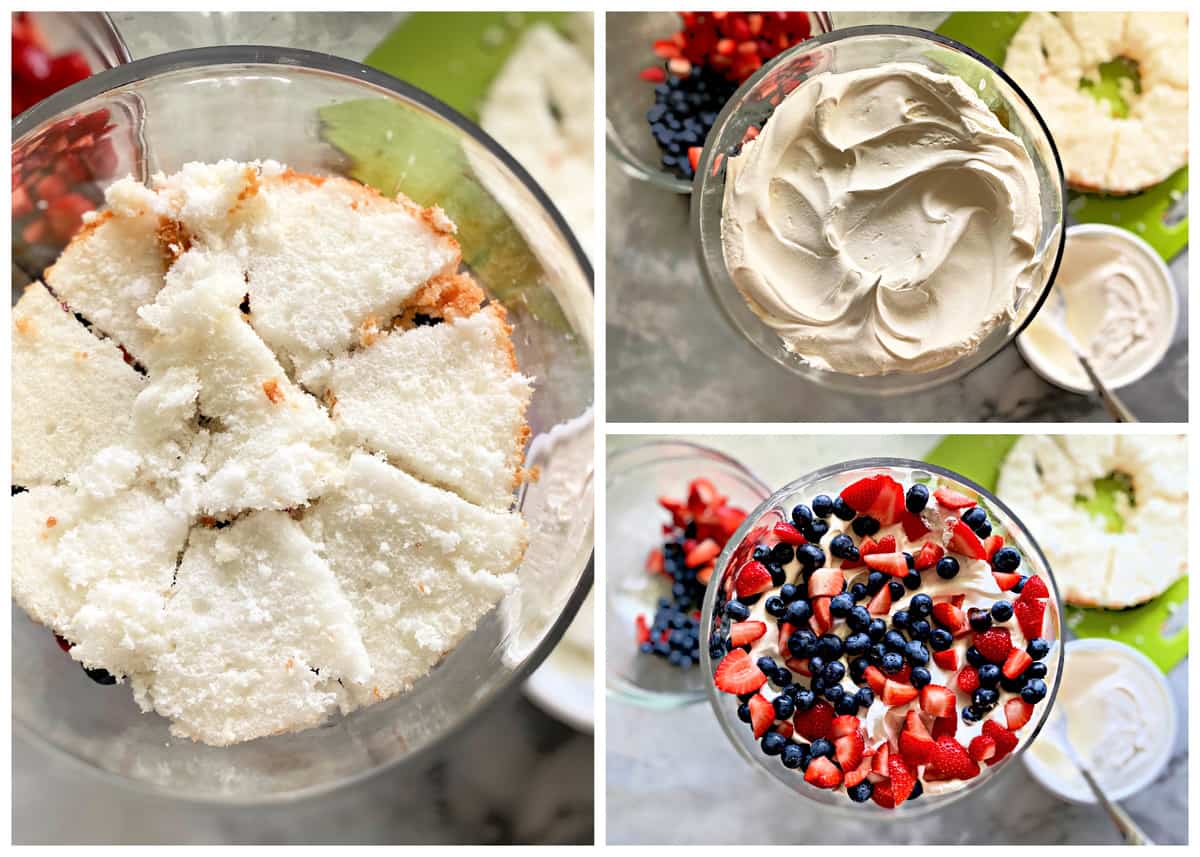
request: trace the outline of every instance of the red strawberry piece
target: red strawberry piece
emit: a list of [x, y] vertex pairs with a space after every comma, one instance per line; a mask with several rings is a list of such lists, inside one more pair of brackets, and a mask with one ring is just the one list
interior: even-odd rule
[[871, 762], [871, 768], [873, 773], [886, 779], [889, 773], [888, 766], [891, 751], [888, 742], [883, 742], [872, 751]]
[[980, 771], [978, 764], [971, 758], [967, 751], [955, 738], [944, 737], [937, 740], [930, 762], [926, 770], [927, 777], [931, 771], [936, 778], [949, 779], [969, 779], [978, 775]]
[[770, 573], [762, 563], [752, 559], [740, 568], [735, 579], [735, 588], [740, 599], [763, 593], [772, 587], [772, 579]]
[[1009, 679], [1015, 679], [1023, 673], [1033, 662], [1032, 657], [1025, 651], [1020, 649], [1014, 648], [1010, 652], [1003, 664], [1002, 668], [1002, 672], [1005, 677]]
[[728, 506], [722, 506], [716, 510], [716, 526], [719, 532], [722, 543], [729, 540], [735, 533], [738, 527], [743, 523], [747, 516], [747, 512], [739, 508]]
[[696, 578], [697, 582], [706, 587], [714, 570], [714, 567], [711, 563], [697, 570]]
[[890, 477], [885, 475], [876, 499], [866, 511], [867, 515], [879, 521], [884, 527], [897, 523], [905, 512], [904, 499], [904, 488], [900, 483]]
[[752, 697], [748, 702], [751, 718], [751, 723], [755, 738], [762, 738], [767, 732], [775, 720], [775, 710], [772, 703], [760, 693]]
[[808, 584], [808, 593], [810, 598], [825, 597], [831, 597], [840, 594], [845, 588], [844, 576], [840, 569], [822, 568], [813, 573]]
[[809, 623], [816, 634], [821, 635], [829, 632], [832, 628], [833, 622], [830, 603], [832, 599], [826, 596], [811, 598], [811, 605], [814, 613]]
[[863, 736], [860, 731], [856, 730], [849, 734], [834, 739], [835, 754], [836, 760], [843, 771], [849, 771], [857, 768], [862, 761], [865, 747]]
[[922, 688], [920, 692], [920, 705], [922, 710], [936, 718], [947, 717], [955, 713], [956, 699], [954, 692], [945, 686], [930, 684]]
[[896, 682], [904, 684], [911, 683], [911, 678], [912, 666], [906, 662], [899, 671], [891, 676], [891, 679]]
[[64, 243], [70, 240], [83, 224], [82, 216], [96, 207], [91, 200], [79, 193], [68, 193], [51, 201], [46, 211], [46, 219], [52, 235], [59, 241]]
[[802, 545], [806, 543], [806, 539], [803, 535], [796, 527], [789, 523], [781, 521], [775, 524], [772, 531], [774, 535], [779, 541], [794, 545]]
[[1019, 573], [1015, 572], [1011, 573], [1003, 573], [993, 572], [993, 576], [998, 586], [1001, 591], [1010, 591], [1017, 585], [1021, 577]]
[[782, 721], [777, 723], [775, 729], [778, 732], [785, 737], [790, 739], [794, 733], [794, 727], [790, 721]]
[[866, 779], [871, 772], [873, 753], [864, 753], [862, 758], [857, 767], [844, 771], [844, 784], [847, 789], [852, 788]]
[[958, 722], [957, 712], [948, 716], [936, 718], [931, 729], [931, 736], [935, 742], [944, 737], [953, 737], [956, 733]]
[[793, 721], [796, 731], [803, 737], [811, 741], [820, 738], [830, 739], [834, 714], [834, 709], [827, 701], [821, 700], [816, 702], [812, 708], [807, 711], [798, 711], [794, 716]]
[[911, 710], [906, 714], [905, 725], [899, 737], [899, 745], [900, 753], [907, 762], [914, 767], [925, 764], [930, 760], [934, 746], [934, 741], [917, 710]]
[[934, 619], [956, 637], [965, 635], [971, 628], [963, 611], [951, 602], [941, 602], [933, 604], [932, 613]]
[[918, 691], [910, 685], [900, 683], [892, 679], [887, 679], [880, 698], [886, 706], [892, 707], [910, 702], [918, 696]]
[[655, 548], [650, 551], [647, 557], [645, 565], [646, 571], [653, 574], [659, 574], [664, 573], [665, 567], [663, 551], [659, 548]]
[[45, 242], [48, 239], [49, 231], [48, 225], [45, 219], [38, 218], [30, 221], [23, 226], [21, 232], [21, 239], [28, 244], [37, 244]]
[[711, 481], [702, 477], [693, 480], [689, 483], [687, 505], [688, 510], [694, 515], [698, 515], [711, 506], [724, 504], [726, 498], [721, 496]]
[[636, 618], [636, 640], [639, 645], [650, 641], [650, 626], [646, 617], [644, 614], [639, 614]]
[[965, 524], [960, 520], [955, 522], [952, 531], [952, 536], [948, 546], [948, 551], [973, 559], [986, 559], [986, 553], [982, 543], [977, 535]]
[[994, 765], [1010, 753], [1018, 745], [1019, 740], [1015, 733], [1005, 728], [993, 719], [985, 721], [982, 728], [982, 734], [990, 738], [995, 742], [996, 748], [995, 756], [987, 763], [990, 765]]
[[889, 586], [884, 585], [871, 599], [866, 606], [870, 615], [878, 617], [889, 615], [892, 607], [892, 598]]
[[653, 42], [653, 50], [655, 55], [661, 58], [668, 59], [681, 56], [681, 46], [671, 39], [660, 39]]
[[38, 199], [48, 202], [66, 194], [69, 189], [65, 179], [55, 174], [49, 174], [40, 179], [33, 187], [34, 194]]
[[735, 648], [726, 654], [716, 669], [714, 679], [715, 685], [718, 689], [731, 694], [742, 695], [759, 690], [767, 682], [767, 677], [759, 668], [747, 652], [741, 649]]
[[980, 735], [972, 739], [968, 746], [968, 755], [976, 762], [985, 762], [993, 758], [997, 751], [996, 743], [991, 737]]
[[887, 554], [873, 554], [863, 558], [866, 565], [873, 570], [886, 573], [894, 577], [901, 578], [906, 577], [909, 571], [906, 558], [902, 553], [891, 553]]
[[1004, 540], [1002, 536], [998, 534], [994, 534], [989, 536], [983, 541], [986, 557], [990, 562], [996, 553], [1004, 544]]
[[786, 622], [779, 624], [777, 643], [780, 652], [787, 652], [787, 642], [797, 629], [797, 626]]
[[874, 553], [879, 552], [879, 545], [874, 539], [869, 536], [863, 538], [859, 546], [859, 550], [860, 556], [865, 556]]
[[1032, 575], [1028, 579], [1019, 596], [1018, 600], [1023, 601], [1029, 601], [1036, 599], [1048, 598], [1050, 594], [1046, 584], [1038, 575]]
[[765, 635], [767, 628], [765, 622], [749, 620], [732, 624], [730, 628], [730, 640], [732, 645], [736, 647], [744, 646], [752, 643]]
[[943, 487], [939, 487], [934, 492], [934, 497], [939, 504], [945, 508], [957, 511], [973, 507], [978, 504], [976, 500], [964, 494], [949, 488]]
[[944, 550], [941, 545], [936, 543], [926, 541], [913, 559], [916, 570], [923, 570], [929, 568], [934, 567], [937, 563], [944, 555]]
[[920, 516], [904, 510], [901, 513], [900, 522], [909, 541], [914, 542], [920, 539], [930, 532], [924, 521]]
[[974, 667], [968, 665], [959, 672], [956, 681], [960, 690], [965, 693], [970, 694], [979, 688], [980, 684], [977, 671]]
[[897, 806], [909, 797], [916, 783], [916, 772], [900, 754], [890, 754], [888, 765], [891, 784], [892, 799]]
[[1042, 636], [1046, 606], [1044, 602], [1035, 599], [1027, 601], [1018, 599], [1013, 606], [1015, 615], [1019, 626], [1026, 639], [1031, 639]]
[[872, 553], [893, 553], [897, 552], [898, 548], [896, 539], [894, 535], [887, 535], [880, 539]]
[[882, 474], [861, 479], [847, 486], [840, 494], [841, 499], [857, 513], [864, 514], [874, 503], [882, 488], [882, 479], [887, 478]]
[[958, 657], [957, 652], [953, 649], [949, 649], [943, 651], [933, 652], [932, 657], [935, 663], [944, 670], [949, 671], [954, 671], [958, 669]]
[[57, 644], [62, 651], [68, 653], [72, 647], [72, 643], [62, 636], [55, 634], [55, 639]]
[[693, 147], [688, 147], [687, 154], [689, 163], [694, 171], [697, 170], [702, 152], [702, 147], [697, 146]]
[[1014, 696], [1007, 701], [1004, 706], [1004, 712], [1008, 729], [1014, 731], [1019, 729], [1030, 721], [1035, 707], [1018, 696]]
[[864, 672], [865, 680], [876, 696], [882, 696], [885, 687], [887, 679], [884, 673], [877, 667], [871, 664]]
[[871, 796], [872, 800], [879, 806], [886, 809], [893, 809], [895, 806], [895, 802], [892, 796], [891, 781], [886, 779], [876, 785]]
[[977, 633], [974, 638], [974, 644], [977, 650], [989, 661], [996, 664], [1003, 664], [1013, 648], [1010, 633], [1006, 628], [993, 627], [982, 633]]
[[854, 715], [842, 715], [835, 718], [831, 724], [830, 734], [835, 739], [859, 732], [861, 723], [858, 717]]
[[673, 521], [676, 527], [683, 528], [687, 526], [689, 517], [686, 505], [684, 502], [665, 497], [658, 497], [658, 504], [671, 513]]
[[640, 79], [657, 84], [665, 82], [666, 78], [666, 71], [661, 67], [645, 67], [639, 74]]
[[809, 763], [805, 773], [805, 781], [819, 788], [828, 789], [834, 789], [841, 785], [843, 777], [842, 772], [832, 761], [823, 756], [818, 756]]
[[811, 677], [811, 672], [808, 659], [802, 659], [789, 656], [784, 658], [784, 665], [790, 670], [795, 673], [799, 673], [806, 677]]
[[722, 547], [714, 540], [710, 538], [701, 542], [686, 554], [685, 563], [687, 567], [692, 568], [703, 566], [718, 556]]

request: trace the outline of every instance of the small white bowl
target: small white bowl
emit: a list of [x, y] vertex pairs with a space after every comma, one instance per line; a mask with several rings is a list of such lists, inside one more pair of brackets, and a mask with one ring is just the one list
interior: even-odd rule
[[[1126, 645], [1110, 639], [1091, 638], [1070, 641], [1065, 647], [1065, 659], [1055, 708], [1065, 707], [1068, 678], [1071, 672], [1071, 657], [1073, 652], [1107, 650], [1118, 652], [1140, 668], [1156, 687], [1159, 692], [1163, 720], [1154, 730], [1159, 742], [1153, 751], [1156, 756], [1141, 773], [1128, 779], [1121, 786], [1105, 789], [1110, 800], [1118, 802], [1135, 794], [1157, 779], [1167, 765], [1175, 745], [1178, 729], [1176, 703], [1165, 677], [1156, 665], [1140, 652]], [[1038, 744], [1042, 742], [1054, 743], [1048, 733], [1044, 731], [1021, 757], [1031, 775], [1047, 790], [1066, 802], [1078, 805], [1096, 804], [1096, 800], [1088, 789], [1081, 793], [1069, 788], [1053, 769], [1038, 758]]]
[[[1123, 377], [1113, 379], [1100, 375], [1111, 388], [1125, 387], [1139, 380], [1161, 362], [1170, 346], [1179, 319], [1179, 301], [1175, 282], [1167, 266], [1159, 254], [1147, 242], [1128, 230], [1111, 225], [1090, 223], [1071, 226], [1066, 231], [1064, 258], [1070, 251], [1071, 237], [1078, 235], [1103, 235], [1125, 244], [1148, 260], [1159, 275], [1166, 295], [1167, 328], [1170, 332], [1147, 356], [1146, 360], [1134, 371], [1125, 373]], [[1028, 341], [1027, 328], [1016, 339], [1018, 350], [1028, 365], [1041, 377], [1049, 383], [1072, 392], [1084, 394], [1093, 393], [1091, 385], [1081, 385], [1070, 375], [1064, 373], [1061, 364], [1051, 359], [1035, 345]], [[1048, 302], [1054, 299], [1052, 293], [1046, 297]], [[1048, 311], [1044, 305], [1038, 313]], [[1061, 266], [1058, 275], [1063, 276]], [[1031, 324], [1037, 321], [1036, 315]], [[1052, 288], [1058, 288], [1057, 282]]]

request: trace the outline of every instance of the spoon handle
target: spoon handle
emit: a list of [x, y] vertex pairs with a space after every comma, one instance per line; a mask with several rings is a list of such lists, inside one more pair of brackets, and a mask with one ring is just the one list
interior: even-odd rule
[[1139, 421], [1124, 404], [1104, 383], [1095, 372], [1086, 357], [1077, 353], [1078, 360], [1097, 392], [1110, 416], [1117, 422], [1128, 423], [1135, 423]]
[[1122, 835], [1127, 845], [1151, 845], [1155, 844], [1128, 814], [1118, 805], [1110, 801], [1098, 784], [1089, 770], [1083, 766], [1077, 767], [1097, 799], [1107, 813]]

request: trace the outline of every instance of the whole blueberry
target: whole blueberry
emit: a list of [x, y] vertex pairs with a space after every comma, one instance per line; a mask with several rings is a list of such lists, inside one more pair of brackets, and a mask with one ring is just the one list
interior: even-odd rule
[[749, 704], [747, 703], [741, 703], [737, 709], [737, 717], [743, 722], [750, 723], [752, 719]]
[[862, 582], [855, 582], [849, 587], [849, 592], [853, 601], [856, 602], [863, 600], [868, 596], [868, 592], [866, 584]]
[[946, 579], [952, 579], [959, 573], [960, 567], [958, 562], [955, 558], [946, 556], [939, 560], [936, 567], [936, 571], [939, 577]]
[[669, 663], [677, 667], [683, 665], [681, 664], [682, 654], [678, 651], [671, 651], [668, 656]]
[[802, 688], [792, 694], [798, 711], [807, 711], [811, 709], [815, 703], [816, 697], [812, 690], [807, 688]]
[[763, 736], [761, 743], [762, 751], [767, 755], [771, 756], [780, 755], [789, 742], [787, 738], [777, 732], [772, 731]]
[[810, 753], [813, 758], [823, 756], [832, 759], [834, 752], [834, 746], [828, 739], [822, 738], [817, 738], [810, 746]]
[[972, 629], [977, 632], [983, 632], [988, 630], [992, 624], [992, 618], [989, 610], [973, 607], [968, 609], [968, 617], [969, 623]]
[[812, 617], [812, 608], [809, 601], [800, 599], [794, 601], [787, 605], [784, 616], [786, 621], [795, 625], [800, 625], [805, 623]]
[[873, 792], [873, 785], [870, 780], [865, 779], [847, 790], [848, 797], [854, 802], [863, 803], [871, 799]]
[[980, 685], [985, 688], [995, 688], [1002, 676], [1001, 668], [995, 664], [987, 663], [980, 665], [977, 669], [977, 673]]
[[771, 548], [765, 545], [761, 544], [754, 548], [752, 554], [752, 558], [757, 561], [766, 563], [768, 561], [771, 553]]
[[1011, 693], [1019, 693], [1023, 688], [1028, 680], [1027, 674], [1023, 674], [1012, 679], [1003, 676], [1000, 681], [1000, 687], [1004, 690]]
[[772, 683], [781, 688], [785, 688], [793, 683], [794, 680], [791, 671], [785, 667], [781, 667], [776, 670], [774, 674], [769, 676]]
[[923, 787], [922, 780], [916, 780], [908, 798], [909, 801], [920, 798], [923, 794]]
[[907, 490], [905, 498], [905, 504], [906, 508], [910, 513], [919, 514], [926, 506], [930, 497], [928, 488], [922, 484], [914, 484]]
[[870, 661], [865, 657], [858, 657], [851, 661], [850, 668], [850, 673], [852, 680], [856, 683], [861, 684], [864, 680], [867, 667], [870, 666]]
[[987, 662], [986, 658], [979, 651], [975, 646], [970, 646], [966, 651], [966, 660], [971, 666], [978, 667]]
[[789, 604], [800, 596], [800, 589], [795, 583], [785, 583], [780, 589], [778, 594], [785, 604]]
[[869, 708], [874, 700], [874, 691], [869, 687], [860, 687], [855, 694], [857, 705], [862, 708]]
[[822, 676], [828, 684], [833, 684], [840, 683], [845, 675], [846, 669], [844, 664], [840, 661], [834, 661], [827, 664], [822, 672]]
[[814, 676], [819, 676], [823, 670], [827, 662], [819, 655], [814, 655], [809, 658], [809, 671]]
[[977, 722], [982, 719], [983, 714], [972, 705], [964, 708], [961, 714], [963, 722], [968, 723]]
[[772, 702], [777, 719], [786, 720], [790, 718], [795, 712], [795, 703], [790, 695], [780, 694]]
[[827, 700], [835, 704], [841, 700], [845, 694], [844, 688], [839, 684], [830, 684], [823, 682], [826, 685], [823, 694]]
[[920, 689], [927, 685], [932, 681], [932, 677], [930, 671], [924, 667], [919, 666], [912, 669], [910, 675], [910, 682], [915, 689]]
[[961, 518], [962, 522], [973, 530], [977, 532], [980, 525], [987, 523], [987, 515], [985, 510], [981, 507], [975, 506], [962, 513]]
[[829, 543], [829, 553], [836, 558], [851, 560], [859, 560], [859, 552], [851, 537], [843, 533], [836, 536]]
[[784, 616], [788, 609], [782, 598], [778, 596], [771, 596], [766, 601], [764, 606], [767, 613], [772, 616], [778, 618]]
[[779, 669], [779, 665], [769, 656], [762, 656], [757, 659], [756, 664], [759, 670], [769, 677]]
[[869, 650], [867, 656], [870, 663], [877, 666], [882, 665], [884, 656], [889, 652], [882, 643], [874, 643]]
[[836, 660], [842, 656], [844, 648], [844, 644], [842, 640], [838, 635], [831, 633], [823, 634], [818, 640], [817, 647], [817, 654], [826, 660]]
[[902, 579], [904, 588], [910, 591], [920, 588], [922, 580], [921, 577], [920, 572], [912, 570]]
[[802, 529], [806, 525], [814, 519], [814, 512], [809, 506], [802, 504], [794, 506], [791, 514], [792, 522], [798, 529]]
[[1048, 673], [1048, 666], [1043, 662], [1035, 662], [1029, 666], [1023, 674], [1024, 679], [1044, 679]]
[[909, 663], [915, 666], [922, 666], [928, 663], [929, 659], [929, 652], [925, 645], [919, 641], [913, 640], [908, 643], [905, 650], [905, 656]]
[[802, 529], [802, 533], [807, 540], [815, 544], [820, 542], [828, 532], [830, 527], [828, 523], [819, 519], [815, 519]]
[[844, 693], [842, 697], [835, 703], [835, 713], [839, 715], [853, 715], [857, 713], [859, 707], [855, 695], [848, 693]]
[[976, 535], [981, 539], [985, 539], [991, 535], [992, 531], [991, 523], [986, 520], [974, 529]]
[[790, 742], [782, 749], [781, 758], [782, 763], [786, 768], [793, 769], [801, 768], [808, 759], [808, 755], [804, 745], [794, 742]]
[[929, 640], [931, 648], [935, 651], [944, 651], [949, 649], [953, 644], [953, 635], [947, 630], [940, 628], [936, 628], [931, 631]]
[[834, 507], [834, 501], [829, 495], [821, 494], [813, 498], [811, 509], [814, 515], [819, 518], [826, 518], [833, 513]]
[[791, 655], [801, 658], [809, 658], [816, 652], [817, 637], [812, 631], [805, 629], [794, 631], [787, 641], [787, 647]]
[[893, 600], [898, 600], [905, 595], [905, 584], [893, 578], [888, 583], [889, 589]]
[[786, 581], [786, 571], [781, 564], [772, 561], [767, 563], [766, 567], [771, 577], [772, 585], [781, 587]]
[[898, 652], [888, 652], [883, 657], [881, 665], [884, 672], [888, 674], [894, 674], [899, 672], [904, 666], [904, 659]]
[[880, 591], [889, 579], [888, 575], [878, 571], [872, 571], [868, 574], [867, 583], [867, 593], [872, 595]]
[[835, 596], [830, 600], [829, 605], [832, 616], [840, 618], [845, 617], [854, 605], [854, 598], [848, 593], [844, 592]]
[[1013, 608], [1011, 603], [1005, 600], [1001, 600], [994, 603], [991, 608], [991, 614], [994, 621], [1000, 623], [1008, 621], [1013, 616]]
[[833, 511], [834, 515], [841, 520], [846, 521], [853, 520], [856, 516], [856, 512], [839, 496], [834, 502]]
[[972, 692], [972, 706], [981, 712], [985, 712], [991, 710], [998, 702], [998, 693], [993, 689], [981, 687]]
[[878, 642], [882, 640], [888, 630], [886, 620], [877, 617], [870, 620], [867, 629], [868, 636], [874, 642]]
[[758, 695], [758, 691], [752, 691], [745, 694], [739, 694], [737, 698], [741, 702], [747, 702], [751, 699]]
[[932, 631], [932, 627], [928, 620], [924, 619], [919, 619], [911, 622], [908, 631], [910, 638], [914, 640], [927, 641]]
[[1026, 703], [1035, 704], [1041, 701], [1047, 695], [1047, 687], [1045, 683], [1042, 679], [1035, 678], [1028, 681], [1020, 692], [1022, 698]]
[[909, 551], [905, 551], [901, 553], [904, 556], [907, 566], [910, 570], [915, 569], [915, 559], [913, 555]]
[[878, 520], [868, 516], [862, 516], [854, 519], [851, 526], [854, 533], [860, 537], [872, 536], [878, 532], [880, 528], [880, 524]]
[[907, 610], [897, 610], [892, 616], [892, 626], [896, 629], [901, 630], [905, 630], [908, 626], [910, 615]]
[[808, 543], [800, 546], [796, 553], [796, 558], [804, 571], [811, 572], [825, 565], [826, 559], [825, 552], [816, 544]]
[[908, 642], [906, 638], [899, 632], [895, 630], [890, 630], [884, 635], [883, 644], [887, 650], [900, 653], [904, 652]]
[[749, 618], [750, 614], [749, 608], [744, 604], [736, 600], [732, 600], [726, 603], [724, 610], [725, 615], [734, 621], [743, 621]]
[[871, 643], [869, 636], [865, 633], [861, 632], [857, 632], [847, 637], [844, 642], [844, 648], [845, 654], [851, 657], [857, 657], [866, 653], [870, 647]]
[[1014, 572], [1021, 565], [1021, 554], [1014, 548], [1005, 546], [999, 549], [992, 557], [992, 566], [997, 572], [1006, 573]]
[[932, 599], [928, 594], [920, 593], [915, 595], [910, 599], [908, 611], [914, 616], [921, 618], [928, 617], [931, 613], [933, 604]]
[[795, 550], [793, 546], [785, 542], [780, 542], [771, 549], [771, 560], [780, 565], [785, 565], [791, 562], [794, 558]]
[[850, 609], [846, 618], [848, 627], [853, 631], [858, 632], [866, 631], [870, 624], [871, 620], [870, 614], [866, 607], [860, 605], [856, 605]]
[[1043, 638], [1037, 637], [1028, 642], [1026, 651], [1034, 661], [1040, 661], [1050, 652], [1050, 642]]

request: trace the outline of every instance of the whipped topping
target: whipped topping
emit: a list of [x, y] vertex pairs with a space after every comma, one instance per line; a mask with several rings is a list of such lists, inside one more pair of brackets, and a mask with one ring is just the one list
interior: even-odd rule
[[722, 219], [723, 254], [732, 279], [754, 312], [779, 335], [785, 347], [817, 368], [859, 375], [930, 371], [949, 364], [974, 350], [997, 326], [1011, 318], [1024, 295], [1039, 285], [1040, 257], [1037, 244], [1042, 222], [1038, 181], [1031, 158], [1019, 139], [1005, 129], [976, 92], [960, 79], [909, 63], [887, 63], [865, 70], [814, 75], [792, 91], [774, 112], [760, 135], [729, 160]]
[[[1150, 673], [1147, 665], [1119, 648], [1108, 646], [1094, 648], [1076, 644], [1067, 649], [1062, 679], [1051, 718], [1066, 714], [1068, 738], [1078, 754], [1089, 766], [1102, 787], [1112, 792], [1150, 775], [1170, 752], [1170, 735], [1164, 725], [1166, 709], [1173, 704]], [[1048, 731], [1031, 745], [1030, 751], [1052, 774], [1061, 789], [1070, 796], [1084, 801], [1094, 800], [1091, 792], [1064, 750]]]
[[[1151, 250], [1127, 237], [1108, 231], [1071, 230], [1054, 287], [1066, 305], [1065, 324], [1100, 376], [1111, 386], [1123, 386], [1142, 376], [1162, 358], [1170, 342], [1176, 319], [1172, 309], [1172, 285]], [[1047, 364], [1052, 375], [1075, 387], [1089, 390], [1091, 385], [1052, 316], [1053, 306], [1045, 307], [1022, 335], [1022, 344], [1037, 353], [1032, 357], [1038, 364]]]

